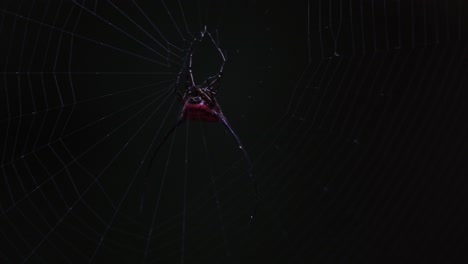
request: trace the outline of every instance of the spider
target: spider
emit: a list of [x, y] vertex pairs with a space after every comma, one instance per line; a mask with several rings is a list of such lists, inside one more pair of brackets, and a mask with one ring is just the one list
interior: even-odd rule
[[[226, 60], [226, 57], [221, 49], [215, 41], [211, 34], [206, 29], [202, 30], [200, 39], [195, 38], [189, 47], [187, 73], [185, 84], [185, 90], [183, 94], [178, 90], [180, 79], [180, 72], [174, 87], [174, 92], [176, 96], [183, 105], [176, 123], [167, 133], [162, 140], [156, 147], [152, 156], [146, 177], [145, 184], [149, 177], [149, 172], [152, 163], [161, 147], [178, 127], [183, 123], [187, 121], [216, 122], [220, 122], [230, 133], [234, 138], [246, 161], [248, 166], [248, 174], [253, 186], [256, 204], [258, 199], [256, 183], [253, 174], [253, 167], [252, 162], [239, 137], [235, 132], [224, 115], [215, 97], [220, 85], [221, 78]], [[201, 85], [197, 85], [194, 80], [192, 69], [192, 59], [195, 46], [203, 40], [206, 34], [220, 54], [222, 61], [220, 68], [217, 74], [206, 79]], [[255, 217], [256, 209], [255, 207], [250, 217], [251, 222]], [[147, 186], [146, 183], [143, 187]]]

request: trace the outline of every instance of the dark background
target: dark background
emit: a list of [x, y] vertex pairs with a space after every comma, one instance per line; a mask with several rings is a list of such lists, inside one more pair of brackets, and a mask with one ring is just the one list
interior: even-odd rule
[[[341, 1], [337, 0], [273, 2], [265, 1], [135, 1], [60, 1], [2, 1], [0, 15], [0, 62], [2, 69], [0, 122], [1, 190], [1, 263], [319, 263], [460, 263], [466, 260], [467, 232], [466, 222], [467, 130], [467, 5], [462, 1], [370, 1]], [[182, 65], [193, 37], [199, 36], [205, 25], [228, 57], [217, 100], [252, 159], [259, 197], [256, 204], [246, 162], [231, 135], [218, 123], [189, 122], [179, 127], [157, 154], [153, 164], [148, 164], [155, 147], [177, 120], [181, 106], [172, 93], [177, 76], [183, 80], [177, 89], [184, 90], [185, 69]], [[194, 75], [197, 84], [216, 73], [222, 61], [213, 44], [206, 37], [193, 53]], [[255, 220], [249, 223], [250, 213], [256, 208]], [[142, 180], [148, 172], [149, 182]]]

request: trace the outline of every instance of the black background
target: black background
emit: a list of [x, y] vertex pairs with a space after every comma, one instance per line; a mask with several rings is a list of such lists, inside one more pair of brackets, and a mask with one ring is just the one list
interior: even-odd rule
[[[466, 223], [467, 129], [466, 117], [467, 57], [467, 5], [461, 1], [322, 1], [273, 2], [265, 1], [179, 1], [137, 1], [153, 26], [130, 1], [10, 1], [2, 3], [0, 35], [2, 75], [1, 120], [1, 255], [2, 263], [177, 263], [360, 263], [461, 262], [466, 259], [467, 233]], [[155, 145], [174, 124], [181, 107], [171, 91], [193, 37], [198, 36], [206, 25], [228, 57], [217, 99], [252, 159], [260, 198], [257, 204], [247, 172], [247, 165], [231, 136], [217, 123], [185, 123], [163, 146], [152, 165], [147, 164]], [[193, 55], [195, 82], [199, 83], [216, 72], [222, 60], [206, 36]], [[151, 178], [144, 189], [143, 177], [148, 170]], [[249, 224], [249, 215], [256, 208], [255, 220]], [[142, 193], [147, 193], [140, 211]]]

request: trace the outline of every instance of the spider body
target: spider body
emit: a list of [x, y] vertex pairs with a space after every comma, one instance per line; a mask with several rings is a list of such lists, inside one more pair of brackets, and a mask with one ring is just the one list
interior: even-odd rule
[[195, 86], [189, 88], [182, 100], [184, 103], [181, 116], [182, 119], [190, 121], [215, 122], [219, 122], [220, 120], [219, 116], [222, 114], [221, 110], [215, 98], [214, 99], [214, 94], [209, 87], [205, 88]]
[[[177, 122], [168, 132], [156, 148], [149, 164], [151, 164], [162, 145], [176, 129], [181, 124], [188, 121], [215, 122], [219, 122], [227, 129], [237, 142], [238, 147], [243, 154], [248, 166], [248, 174], [252, 181], [254, 190], [255, 199], [257, 203], [258, 198], [255, 180], [252, 171], [252, 163], [247, 152], [243, 146], [239, 138], [230, 125], [223, 113], [215, 97], [218, 90], [223, 72], [224, 65], [226, 61], [225, 55], [214, 40], [210, 33], [206, 32], [206, 26], [204, 31], [202, 32], [201, 39], [195, 39], [191, 45], [188, 55], [187, 75], [185, 83], [185, 89], [183, 93], [178, 90], [180, 75], [184, 69], [181, 70], [174, 86], [174, 93], [183, 105]], [[212, 42], [217, 49], [222, 59], [221, 67], [216, 75], [208, 78], [200, 85], [196, 85], [194, 79], [192, 69], [192, 58], [194, 47], [197, 43], [201, 42], [205, 35], [205, 33], [209, 36]], [[254, 219], [256, 208], [255, 207], [250, 219]], [[147, 178], [149, 175], [149, 171], [150, 165], [148, 168]], [[145, 183], [143, 187], [148, 186]], [[144, 181], [147, 182], [148, 178]]]
[[220, 106], [216, 105], [213, 107], [211, 107], [203, 101], [201, 101], [197, 103], [187, 102], [185, 103], [182, 112], [184, 120], [185, 119], [189, 121], [215, 122], [219, 122], [220, 121], [218, 111], [219, 113], [219, 107]]

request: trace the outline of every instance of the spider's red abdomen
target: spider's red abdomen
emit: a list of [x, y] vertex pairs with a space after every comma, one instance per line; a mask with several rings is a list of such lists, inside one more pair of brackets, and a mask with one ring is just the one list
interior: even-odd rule
[[214, 122], [218, 122], [219, 120], [218, 114], [217, 116], [214, 111], [215, 111], [220, 108], [216, 106], [212, 108], [211, 108], [202, 101], [203, 102], [197, 103], [191, 103], [187, 102], [184, 104], [183, 111], [183, 115], [186, 120], [193, 121]]

